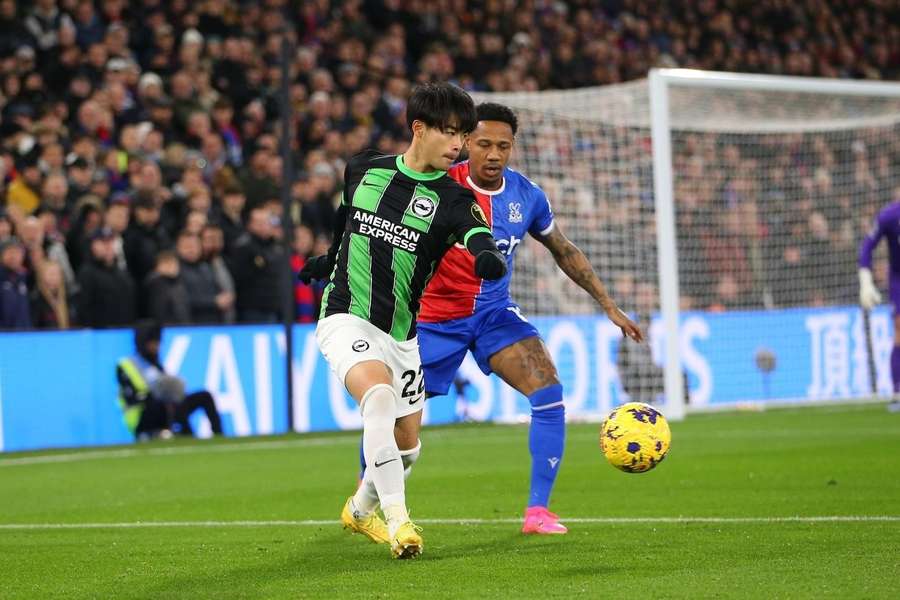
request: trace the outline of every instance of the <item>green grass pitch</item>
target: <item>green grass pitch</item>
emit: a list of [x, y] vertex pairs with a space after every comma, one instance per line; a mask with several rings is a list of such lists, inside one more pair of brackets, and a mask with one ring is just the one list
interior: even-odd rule
[[551, 506], [571, 528], [568, 536], [524, 537], [518, 533], [528, 480], [527, 429], [523, 426], [473, 425], [425, 429], [422, 454], [406, 491], [413, 518], [424, 527], [425, 553], [414, 561], [391, 561], [388, 549], [342, 531], [337, 522], [342, 503], [355, 487], [358, 433], [279, 437], [266, 439], [160, 443], [124, 448], [0, 456], [0, 598], [486, 598], [606, 597], [616, 598], [897, 598], [900, 572], [900, 415], [889, 414], [882, 404], [697, 415], [673, 426], [673, 445], [667, 460], [649, 474], [622, 474], [605, 463], [597, 444], [598, 425], [570, 425], [566, 454]]

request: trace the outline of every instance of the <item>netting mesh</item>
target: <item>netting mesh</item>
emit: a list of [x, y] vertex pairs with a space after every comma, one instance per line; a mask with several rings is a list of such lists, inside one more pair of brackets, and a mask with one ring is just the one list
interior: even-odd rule
[[[878, 210], [900, 193], [900, 99], [785, 92], [673, 87], [669, 89], [673, 171], [681, 309], [720, 312], [855, 304], [857, 295], [856, 248]], [[478, 95], [478, 99], [504, 103], [516, 109], [521, 123], [513, 165], [546, 189], [564, 233], [583, 249], [621, 306], [646, 318], [658, 310], [658, 282], [648, 86], [644, 80], [621, 85], [559, 92]], [[513, 296], [528, 313], [557, 315], [594, 312], [600, 308], [557, 269], [549, 253], [532, 241], [521, 248], [512, 285]], [[631, 393], [647, 397], [662, 391], [657, 368], [630, 375]], [[886, 287], [886, 270], [882, 253], [874, 270], [882, 288]], [[659, 363], [658, 342], [653, 357]]]

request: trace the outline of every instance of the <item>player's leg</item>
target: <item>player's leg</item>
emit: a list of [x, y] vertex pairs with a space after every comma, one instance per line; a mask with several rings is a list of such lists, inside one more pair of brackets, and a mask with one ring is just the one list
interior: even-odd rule
[[[421, 446], [418, 435], [421, 424], [422, 411], [398, 418], [393, 429], [404, 471], [404, 479], [408, 479], [412, 466], [419, 457]], [[373, 481], [371, 477], [366, 477], [364, 451], [361, 443], [360, 451], [363, 468], [359, 485], [357, 491], [351, 499], [350, 509], [357, 515], [372, 515], [379, 505], [379, 497]]]
[[528, 398], [531, 405], [531, 422], [529, 430], [529, 447], [532, 463], [529, 496], [523, 533], [566, 533], [566, 528], [558, 522], [558, 517], [548, 510], [551, 493], [562, 461], [565, 444], [565, 412], [561, 386], [551, 358], [540, 338], [532, 337], [517, 342], [495, 353], [490, 360], [491, 367], [501, 378]]
[[[418, 345], [415, 339], [399, 342], [366, 323], [361, 329], [367, 330], [370, 337], [354, 344], [362, 353], [377, 351], [384, 360], [362, 362], [349, 369], [344, 377], [345, 384], [350, 394], [360, 402], [363, 415], [363, 450], [367, 467], [363, 482], [344, 508], [354, 507], [358, 510], [374, 510], [373, 487], [387, 523], [387, 533], [393, 556], [397, 558], [411, 558], [421, 553], [423, 546], [420, 530], [410, 520], [405, 499], [405, 472], [418, 456], [420, 445], [418, 437], [421, 421], [421, 411], [425, 402], [423, 377]], [[360, 516], [354, 512], [352, 516], [353, 522], [358, 522]], [[370, 368], [374, 364], [378, 366], [377, 371]]]
[[[316, 332], [319, 347], [334, 372], [360, 406], [363, 424], [363, 450], [370, 461], [379, 463], [379, 469], [373, 469], [372, 478], [376, 492], [383, 491], [389, 502], [403, 501], [403, 473], [393, 432], [397, 406], [392, 374], [377, 335], [378, 330], [363, 320], [350, 315], [341, 314], [331, 316], [319, 321]], [[374, 542], [386, 543], [390, 540], [387, 527], [380, 517], [372, 511], [354, 509], [351, 496], [345, 504], [341, 514], [341, 520], [345, 527], [365, 535]]]
[[[375, 362], [359, 363], [348, 372], [345, 380], [348, 391], [360, 403], [363, 417], [363, 450], [368, 467], [362, 488], [366, 488], [366, 479], [377, 492], [378, 501], [387, 520], [390, 534], [403, 523], [409, 520], [406, 507], [403, 463], [395, 434], [397, 419], [398, 394], [394, 386], [393, 374], [385, 363]], [[357, 508], [364, 510], [374, 508], [370, 505]]]
[[486, 319], [477, 339], [474, 353], [476, 360], [485, 372], [493, 371], [512, 387], [527, 397], [531, 405], [531, 424], [529, 430], [529, 449], [532, 461], [531, 480], [524, 533], [566, 533], [566, 528], [558, 523], [558, 517], [548, 510], [550, 496], [562, 461], [565, 444], [565, 413], [562, 387], [553, 361], [534, 327], [521, 316], [515, 305], [496, 311]]
[[[465, 318], [441, 323], [417, 323], [417, 335], [419, 351], [427, 398], [446, 394], [468, 350], [471, 337], [471, 332]], [[366, 465], [365, 457], [361, 445], [360, 458], [360, 481], [364, 480]], [[408, 478], [412, 460], [407, 466], [406, 473]]]
[[402, 485], [403, 474], [399, 459], [399, 450], [393, 437], [393, 424], [395, 420], [396, 392], [393, 388], [391, 374], [386, 364], [380, 361], [367, 361], [356, 365], [349, 370], [344, 381], [348, 391], [360, 405], [363, 420], [362, 451], [373, 464], [378, 464], [379, 468], [372, 468], [367, 479], [347, 501], [342, 512], [341, 519], [345, 527], [363, 534], [375, 543], [389, 543], [390, 535], [386, 525], [375, 511], [379, 503], [379, 485], [388, 502], [405, 502], [405, 492]]
[[[891, 354], [891, 372], [894, 398], [888, 407], [891, 412], [900, 412], [900, 398], [897, 397], [900, 392], [900, 312], [895, 304], [893, 320], [894, 324], [894, 335], [893, 339], [894, 343]], [[892, 298], [896, 298], [899, 294], [895, 295], [892, 288], [891, 293]]]

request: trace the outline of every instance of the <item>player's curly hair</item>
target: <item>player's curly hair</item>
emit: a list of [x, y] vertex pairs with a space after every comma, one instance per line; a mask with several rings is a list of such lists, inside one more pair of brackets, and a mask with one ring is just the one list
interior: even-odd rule
[[421, 84], [414, 89], [407, 103], [407, 124], [411, 128], [414, 121], [418, 120], [430, 127], [443, 130], [449, 127], [456, 127], [461, 133], [470, 133], [478, 125], [474, 103], [470, 96], [462, 89], [452, 84], [445, 82]]
[[497, 103], [489, 102], [480, 103], [476, 108], [477, 116], [478, 121], [496, 121], [506, 123], [511, 127], [513, 135], [517, 134], [518, 120], [513, 110], [506, 106]]

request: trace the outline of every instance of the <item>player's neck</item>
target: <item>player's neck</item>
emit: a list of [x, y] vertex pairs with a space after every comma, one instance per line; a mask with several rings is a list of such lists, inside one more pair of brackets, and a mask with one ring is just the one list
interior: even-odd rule
[[436, 171], [425, 159], [420, 153], [415, 145], [411, 145], [406, 152], [402, 155], [402, 159], [405, 166], [414, 171], [422, 173], [432, 173]]
[[495, 191], [500, 190], [504, 183], [504, 179], [502, 176], [495, 181], [491, 181], [491, 182], [483, 180], [470, 170], [469, 176], [472, 182], [479, 188], [486, 191]]

